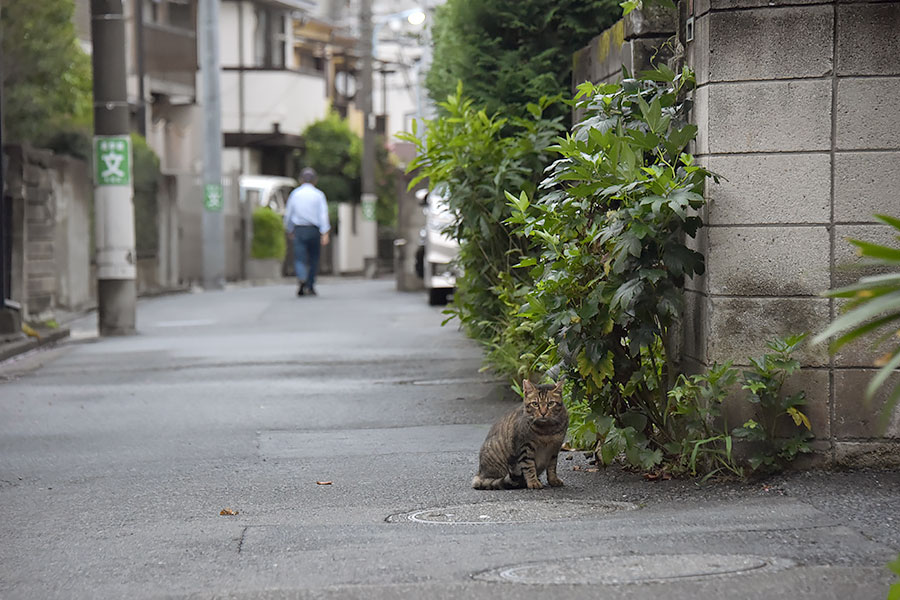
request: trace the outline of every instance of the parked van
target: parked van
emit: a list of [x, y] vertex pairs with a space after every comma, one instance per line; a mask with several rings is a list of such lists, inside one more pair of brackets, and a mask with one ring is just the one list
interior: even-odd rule
[[442, 305], [447, 303], [449, 297], [455, 289], [457, 272], [456, 260], [459, 250], [458, 241], [444, 232], [445, 228], [453, 223], [455, 218], [447, 203], [447, 187], [439, 184], [424, 199], [424, 210], [426, 218], [426, 225], [423, 231], [423, 277], [430, 305]]
[[296, 179], [288, 177], [261, 175], [242, 175], [240, 179], [240, 198], [242, 203], [249, 202], [252, 208], [267, 206], [278, 214], [283, 215], [285, 210], [288, 197], [292, 190], [299, 185]]

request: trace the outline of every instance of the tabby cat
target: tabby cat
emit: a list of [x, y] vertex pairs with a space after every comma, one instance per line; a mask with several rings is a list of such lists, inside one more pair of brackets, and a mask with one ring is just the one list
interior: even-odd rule
[[549, 485], [556, 488], [563, 485], [556, 472], [558, 454], [565, 437], [568, 425], [568, 415], [562, 400], [562, 383], [535, 386], [526, 380], [523, 385], [524, 393], [524, 402], [492, 426], [482, 446], [479, 456], [479, 471], [471, 483], [474, 489], [514, 489], [518, 488], [541, 489], [540, 475], [546, 470]]

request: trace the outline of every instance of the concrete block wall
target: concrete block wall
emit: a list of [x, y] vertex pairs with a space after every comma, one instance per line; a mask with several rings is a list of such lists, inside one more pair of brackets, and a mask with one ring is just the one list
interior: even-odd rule
[[674, 46], [672, 42], [677, 23], [675, 11], [659, 7], [650, 7], [640, 11], [633, 11], [627, 16], [593, 39], [590, 44], [573, 55], [573, 87], [582, 82], [607, 83], [619, 81], [623, 74], [623, 66], [632, 74], [649, 68], [651, 60], [664, 62], [673, 54]]
[[24, 319], [45, 318], [56, 302], [57, 290], [55, 256], [56, 251], [55, 230], [56, 207], [53, 198], [53, 189], [50, 168], [53, 156], [51, 152], [35, 149], [25, 146], [11, 146], [3, 148], [8, 160], [7, 173], [7, 190], [14, 207], [13, 271], [11, 297], [22, 305]]
[[53, 156], [50, 172], [55, 219], [55, 252], [56, 305], [71, 311], [83, 310], [96, 304], [96, 290], [95, 279], [91, 277], [91, 262], [93, 253], [92, 212], [93, 185], [89, 168], [83, 160], [62, 156]]
[[[688, 283], [685, 352], [697, 369], [730, 359], [741, 365], [764, 351], [765, 340], [792, 332], [818, 332], [840, 312], [837, 302], [818, 296], [825, 290], [851, 282], [872, 271], [847, 266], [858, 262], [847, 237], [895, 243], [888, 229], [872, 219], [875, 212], [900, 216], [900, 83], [900, 1], [693, 0], [694, 28], [694, 39], [688, 42], [680, 31], [687, 64], [696, 70], [698, 83], [693, 119], [700, 128], [694, 152], [710, 169], [728, 178], [708, 189], [707, 227], [695, 244], [707, 254], [707, 273]], [[885, 395], [870, 406], [863, 401], [864, 388], [874, 372], [872, 353], [863, 344], [831, 357], [824, 346], [806, 347], [800, 354], [814, 428], [820, 464], [900, 464], [900, 411], [896, 411], [884, 431], [877, 426], [876, 417]]]

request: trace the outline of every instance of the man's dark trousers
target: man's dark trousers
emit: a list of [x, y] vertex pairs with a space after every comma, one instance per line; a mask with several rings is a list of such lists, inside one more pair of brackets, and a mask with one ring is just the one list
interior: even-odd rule
[[293, 234], [293, 241], [294, 263], [296, 275], [299, 282], [305, 283], [307, 288], [313, 288], [318, 268], [321, 245], [321, 237], [318, 227], [310, 225], [303, 225], [294, 227]]

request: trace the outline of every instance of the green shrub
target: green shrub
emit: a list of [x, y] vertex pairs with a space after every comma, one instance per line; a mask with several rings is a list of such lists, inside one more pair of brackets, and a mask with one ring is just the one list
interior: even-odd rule
[[[432, 98], [439, 101], [453, 94], [456, 82], [461, 80], [470, 97], [489, 114], [527, 116], [527, 104], [542, 96], [552, 97], [569, 91], [573, 65], [572, 54], [621, 17], [622, 12], [616, 0], [449, 0], [436, 9], [433, 31], [434, 45], [433, 61], [426, 78], [426, 85]], [[571, 113], [563, 103], [549, 107], [548, 114], [569, 120]]]
[[[704, 257], [685, 243], [703, 225], [698, 212], [705, 202], [702, 191], [710, 172], [695, 163], [685, 149], [698, 129], [686, 121], [694, 79], [689, 69], [677, 74], [663, 66], [637, 79], [626, 79], [620, 84], [581, 84], [576, 105], [585, 111], [585, 118], [553, 148], [559, 154], [533, 199], [525, 190], [517, 196], [508, 194], [516, 234], [531, 241], [538, 250], [514, 266], [529, 273], [534, 285], [521, 309], [520, 316], [537, 324], [537, 336], [555, 342], [550, 358], [573, 382], [573, 402], [587, 400], [596, 412], [613, 418], [608, 432], [629, 455], [629, 461], [645, 469], [660, 461], [674, 434], [666, 425], [667, 392], [677, 376], [670, 351], [673, 324], [681, 313], [684, 278], [704, 273]], [[618, 454], [612, 448], [605, 458]]]
[[439, 105], [446, 116], [428, 122], [424, 135], [406, 134], [397, 137], [416, 144], [418, 154], [407, 170], [419, 170], [410, 187], [427, 177], [431, 186], [447, 184], [448, 204], [456, 218], [446, 231], [460, 243], [458, 263], [462, 272], [450, 312], [459, 318], [468, 334], [486, 346], [489, 363], [502, 373], [518, 380], [530, 374], [548, 342], [535, 339], [527, 323], [517, 316], [529, 279], [528, 272], [511, 268], [525, 257], [531, 255], [531, 242], [526, 238], [512, 234], [512, 226], [506, 223], [511, 211], [505, 200], [505, 189], [522, 189], [533, 193], [551, 156], [549, 146], [563, 129], [559, 118], [546, 118], [545, 113], [559, 101], [545, 98], [527, 105], [527, 118], [489, 115], [464, 94], [460, 83], [455, 94]]
[[283, 260], [286, 250], [285, 236], [281, 217], [268, 207], [259, 207], [252, 214], [253, 226], [253, 234], [250, 254], [253, 259], [272, 259]]
[[143, 137], [136, 133], [132, 133], [131, 137], [133, 154], [132, 159], [136, 241], [136, 251], [139, 258], [157, 256], [159, 241], [157, 196], [160, 173], [160, 160]]
[[[666, 412], [675, 441], [667, 446], [670, 455], [678, 457], [673, 464], [676, 469], [696, 474], [704, 473], [708, 477], [724, 471], [740, 476], [747, 474], [767, 474], [781, 470], [799, 454], [810, 452], [809, 442], [813, 437], [810, 421], [802, 410], [806, 403], [805, 391], [800, 391], [789, 395], [782, 393], [786, 380], [800, 368], [800, 363], [792, 355], [807, 335], [801, 334], [773, 340], [767, 344], [768, 351], [761, 358], [750, 358], [751, 368], [741, 373], [729, 363], [712, 366], [707, 373], [688, 377], [681, 375], [669, 393], [669, 403]], [[746, 392], [742, 399], [751, 404], [753, 416], [739, 427], [731, 428], [722, 415], [721, 406], [740, 378], [740, 388]], [[737, 440], [748, 442], [744, 460], [739, 459], [733, 449]]]

